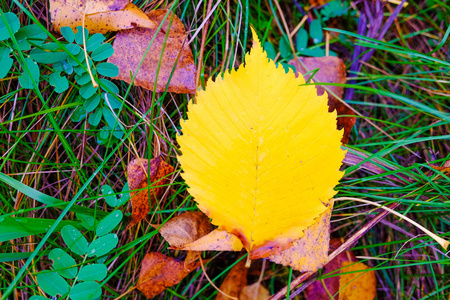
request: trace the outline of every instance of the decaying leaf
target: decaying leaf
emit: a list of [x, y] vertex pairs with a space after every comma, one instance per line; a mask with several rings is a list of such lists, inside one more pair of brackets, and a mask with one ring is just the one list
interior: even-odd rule
[[[320, 68], [313, 78], [314, 82], [335, 83], [339, 83], [346, 84], [346, 77], [345, 66], [341, 58], [330, 56], [327, 57], [302, 57], [298, 58], [303, 62], [303, 64], [294, 59], [289, 62], [290, 64], [295, 66], [297, 71], [304, 75], [306, 72]], [[354, 115], [353, 111], [333, 96], [334, 95], [328, 94], [328, 104], [330, 112], [336, 110], [338, 115], [337, 122], [337, 128], [340, 129], [344, 128], [344, 134], [342, 138], [342, 143], [347, 144], [351, 130], [356, 122], [356, 117], [338, 117], [342, 115]], [[339, 86], [325, 86], [328, 88], [334, 93], [342, 99], [344, 88]], [[318, 85], [317, 88], [318, 95], [321, 95], [325, 93], [324, 86]], [[310, 76], [308, 74], [307, 80]]]
[[[316, 281], [305, 289], [305, 296], [307, 300], [339, 299], [342, 299], [340, 294], [343, 290], [343, 287], [354, 278], [363, 274], [359, 272], [352, 274], [345, 274], [341, 276], [335, 276]], [[364, 268], [355, 263], [358, 261], [351, 251], [347, 251], [340, 254], [334, 259], [325, 265], [322, 271], [322, 275], [335, 274], [340, 272], [345, 273], [354, 271], [348, 266], [357, 266], [354, 268]], [[358, 299], [359, 300], [373, 299], [376, 292], [376, 288], [375, 275], [373, 271], [370, 271], [371, 274], [367, 275], [363, 282], [360, 283], [356, 282], [357, 285], [361, 283], [361, 288], [367, 291], [368, 298], [363, 297]], [[330, 249], [333, 250], [337, 249], [341, 243], [338, 239], [332, 239], [330, 242]], [[352, 290], [355, 285], [351, 284], [347, 286]], [[342, 279], [342, 277], [347, 277], [345, 276], [350, 275], [349, 277]], [[354, 293], [359, 293], [359, 287], [358, 290]], [[337, 271], [342, 268], [343, 270]], [[346, 283], [343, 285], [340, 283]]]
[[[173, 218], [166, 222], [159, 230], [161, 234], [168, 242], [173, 247], [180, 248], [189, 243], [195, 241], [209, 233], [212, 229], [211, 223], [206, 215], [201, 212], [186, 212]], [[197, 260], [199, 254], [195, 251], [188, 251], [185, 261], [186, 266]], [[159, 227], [158, 225], [154, 225], [155, 229]]]
[[[159, 92], [165, 91], [167, 84], [170, 81], [167, 91], [178, 93], [195, 93], [196, 88], [195, 86], [196, 68], [191, 50], [186, 43], [186, 31], [182, 22], [178, 17], [170, 13], [162, 27], [163, 31], [168, 32], [167, 40], [164, 32], [146, 28], [139, 28], [121, 31], [117, 34], [113, 45], [114, 53], [107, 61], [116, 64], [119, 68], [119, 75], [115, 78], [131, 83], [131, 79], [130, 72], [135, 74], [149, 44], [154, 36], [156, 36], [134, 80], [135, 85]], [[161, 23], [168, 12], [167, 10], [154, 10], [148, 13], [148, 17], [154, 21], [159, 25]], [[158, 73], [156, 89], [155, 88], [156, 75]]]
[[163, 193], [170, 180], [169, 174], [173, 172], [173, 167], [159, 157], [157, 157], [150, 160], [150, 170], [148, 167], [148, 160], [139, 158], [130, 162], [127, 169], [128, 177], [128, 181], [132, 206], [132, 219], [126, 229], [126, 230], [135, 225], [144, 218], [150, 211], [149, 197], [148, 180], [148, 173], [149, 173], [152, 186], [150, 189], [150, 201], [152, 206]]
[[270, 298], [270, 294], [268, 290], [258, 282], [254, 283], [254, 284], [244, 287], [241, 291], [240, 295], [239, 300], [266, 300]]
[[155, 28], [158, 26], [151, 20], [136, 6], [128, 0], [50, 0], [50, 7], [52, 22], [55, 30], [60, 31], [61, 27], [69, 26], [75, 31], [77, 26], [82, 26], [83, 15], [85, 14], [85, 26], [91, 33], [105, 33], [111, 31], [115, 31], [139, 27], [150, 28]]
[[[229, 272], [220, 287], [221, 291], [230, 296], [238, 298], [242, 289], [247, 285], [247, 274], [248, 270], [245, 266], [245, 259], [240, 260]], [[230, 298], [226, 296], [219, 292], [215, 300], [229, 300]]]
[[[376, 279], [374, 271], [365, 271], [369, 268], [365, 264], [361, 263], [343, 262], [342, 266], [344, 269], [340, 272], [356, 272], [349, 274], [341, 275], [339, 283], [340, 285], [339, 300], [373, 300], [376, 295]], [[364, 271], [366, 272], [357, 272], [358, 271]]]
[[178, 139], [182, 153], [179, 160], [184, 171], [182, 175], [189, 187], [189, 191], [199, 203], [198, 207], [212, 219], [212, 223], [237, 236], [250, 254], [251, 259], [267, 257], [289, 248], [295, 240], [303, 236], [303, 231], [315, 222], [317, 217], [326, 210], [330, 199], [336, 194], [334, 188], [343, 174], [339, 169], [345, 154], [340, 148], [342, 135], [336, 128], [336, 113], [328, 113], [326, 95], [318, 96], [314, 86], [303, 85], [305, 81], [301, 75], [297, 77], [291, 72], [287, 75], [281, 65], [278, 69], [262, 49], [258, 38], [253, 31], [254, 41], [250, 54], [245, 57], [246, 64], [238, 69], [208, 82], [206, 91], [200, 91], [197, 96], [197, 104], [189, 103], [188, 120], [181, 124], [183, 133]]
[[270, 256], [270, 260], [276, 263], [285, 265], [286, 266], [290, 266], [294, 269], [301, 272], [312, 271], [316, 271], [324, 266], [328, 261], [328, 254], [330, 238], [330, 220], [332, 208], [332, 204], [325, 212], [320, 215], [319, 220], [304, 231], [304, 236], [294, 242], [292, 247], [284, 251], [279, 254]]
[[206, 251], [238, 251], [242, 250], [244, 246], [238, 237], [223, 230], [216, 229], [212, 231], [212, 232], [197, 240], [187, 244], [182, 247], [178, 248], [178, 250]]
[[158, 252], [152, 252], [145, 255], [144, 259], [141, 265], [141, 269], [137, 285], [137, 289], [141, 291], [147, 298], [151, 298], [161, 293], [167, 288], [177, 284], [190, 273], [190, 271], [196, 269], [200, 263], [198, 262], [190, 266], [190, 270], [184, 268], [184, 262], [175, 259]]

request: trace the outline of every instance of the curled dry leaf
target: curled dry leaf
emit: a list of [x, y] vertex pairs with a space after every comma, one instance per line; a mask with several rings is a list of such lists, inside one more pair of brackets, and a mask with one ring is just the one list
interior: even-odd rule
[[189, 270], [184, 268], [184, 262], [175, 259], [158, 252], [152, 252], [145, 255], [144, 259], [141, 265], [141, 269], [137, 285], [137, 289], [141, 291], [147, 298], [151, 298], [161, 293], [167, 288], [177, 284], [193, 270], [200, 266], [199, 262], [191, 265], [190, 266]]
[[150, 211], [149, 196], [148, 179], [147, 174], [149, 171], [151, 186], [150, 190], [150, 201], [152, 206], [163, 193], [166, 188], [165, 186], [170, 182], [170, 178], [169, 174], [173, 172], [173, 167], [159, 157], [155, 158], [150, 160], [150, 170], [148, 167], [148, 160], [139, 158], [134, 160], [129, 164], [127, 169], [132, 209], [132, 219], [126, 229], [126, 230], [135, 225], [145, 217]]
[[[221, 291], [229, 296], [238, 298], [242, 289], [247, 285], [247, 274], [248, 270], [245, 266], [245, 259], [241, 259], [229, 272], [220, 287]], [[230, 298], [226, 296], [219, 292], [215, 300], [229, 300]]]
[[[212, 228], [211, 224], [207, 216], [201, 212], [186, 212], [171, 219], [162, 226], [159, 230], [161, 234], [168, 242], [170, 246], [179, 248], [202, 237], [211, 232]], [[198, 258], [197, 252], [192, 251], [188, 251], [185, 261], [186, 267]], [[154, 225], [155, 229], [160, 226]]]
[[197, 240], [187, 244], [180, 248], [177, 249], [181, 250], [204, 251], [240, 251], [244, 247], [242, 243], [238, 237], [223, 230], [216, 229], [212, 231], [212, 232]]
[[212, 227], [207, 216], [201, 212], [186, 212], [173, 218], [166, 222], [159, 230], [160, 234], [165, 238], [172, 247], [178, 248], [182, 247], [188, 243], [195, 241], [209, 233], [212, 229]]
[[[346, 84], [346, 77], [345, 66], [341, 58], [331, 56], [326, 57], [302, 57], [298, 58], [303, 62], [303, 64], [294, 59], [289, 62], [290, 64], [295, 66], [297, 71], [304, 75], [307, 72], [318, 68], [320, 69], [313, 78], [314, 82], [333, 83], [339, 83]], [[339, 117], [342, 115], [354, 115], [353, 111], [331, 94], [328, 94], [328, 100], [329, 112], [336, 110], [338, 115], [337, 122], [337, 128], [340, 129], [344, 128], [344, 134], [342, 138], [342, 143], [347, 144], [351, 130], [356, 122], [356, 117]], [[325, 86], [328, 88], [334, 93], [342, 99], [344, 88], [339, 86]], [[324, 86], [318, 85], [317, 88], [318, 95], [321, 95], [325, 93]]]
[[318, 97], [315, 87], [306, 85], [302, 76], [297, 77], [291, 72], [286, 74], [282, 66], [277, 67], [274, 62], [268, 59], [255, 32], [253, 31], [254, 42], [250, 53], [245, 56], [246, 64], [233, 71], [208, 82], [206, 90], [197, 93], [197, 104], [190, 103], [188, 109], [188, 120], [181, 124], [183, 133], [178, 139], [182, 155], [178, 158], [184, 171], [182, 175], [200, 209], [211, 218], [213, 224], [239, 238], [250, 255], [251, 260], [276, 254], [292, 246], [292, 242], [303, 236], [303, 231], [316, 222], [316, 218], [327, 209], [327, 203], [337, 192], [333, 190], [344, 173], [339, 170], [345, 154], [341, 147], [342, 132], [336, 130], [336, 113], [328, 113], [326, 94]]
[[111, 31], [115, 31], [139, 27], [150, 28], [156, 28], [157, 26], [151, 19], [136, 6], [128, 0], [50, 0], [50, 7], [52, 22], [55, 30], [60, 31], [61, 27], [69, 26], [75, 31], [77, 26], [82, 26], [83, 15], [85, 14], [85, 27], [92, 33], [105, 33]]
[[254, 284], [244, 287], [241, 291], [239, 298], [239, 300], [266, 300], [270, 298], [270, 294], [268, 290], [258, 282], [254, 283]]
[[[186, 31], [182, 22], [178, 17], [171, 13], [169, 14], [162, 27], [163, 31], [157, 32], [156, 28], [151, 29], [145, 28], [138, 28], [119, 32], [116, 37], [113, 45], [114, 53], [107, 61], [116, 64], [119, 68], [119, 75], [115, 78], [131, 83], [131, 77], [130, 72], [134, 75], [154, 35], [156, 36], [134, 80], [134, 84], [156, 92], [164, 92], [169, 81], [168, 92], [183, 93], [195, 93], [196, 89], [195, 85], [196, 69], [192, 53], [186, 42]], [[167, 10], [154, 10], [148, 13], [149, 18], [156, 22], [159, 26], [168, 12]], [[163, 32], [168, 32], [168, 36], [166, 41], [166, 34]], [[155, 81], [157, 82], [155, 91]]]
[[292, 247], [284, 251], [279, 254], [270, 256], [270, 260], [276, 263], [285, 265], [286, 266], [290, 266], [295, 270], [302, 272], [310, 271], [314, 272], [323, 267], [328, 261], [328, 254], [330, 238], [330, 222], [332, 207], [331, 205], [325, 212], [320, 215], [319, 220], [304, 231], [304, 236], [294, 242]]

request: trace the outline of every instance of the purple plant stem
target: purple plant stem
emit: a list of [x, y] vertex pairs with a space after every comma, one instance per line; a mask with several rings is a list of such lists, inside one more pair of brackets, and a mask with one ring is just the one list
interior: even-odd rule
[[[364, 0], [364, 10], [361, 10], [360, 15], [357, 32], [359, 35], [363, 35], [373, 39], [377, 39], [379, 40], [383, 39], [388, 30], [400, 12], [406, 0], [402, 0], [393, 12], [388, 18], [383, 26], [381, 28], [383, 17], [383, 6], [379, 0], [376, 0], [374, 4], [369, 0]], [[352, 58], [352, 64], [349, 71], [350, 71], [349, 77], [355, 77], [357, 72], [361, 70], [362, 65], [361, 62], [367, 62], [373, 54], [375, 50], [373, 49], [363, 54], [359, 61], [358, 58], [368, 48], [357, 45], [356, 44]], [[350, 88], [346, 90], [345, 100], [349, 100], [353, 99], [354, 89]], [[367, 18], [369, 21], [370, 27], [366, 35], [367, 23]], [[375, 15], [375, 19], [370, 8], [371, 4]], [[354, 84], [354, 81], [349, 81], [350, 84]], [[381, 27], [380, 32], [378, 32]]]

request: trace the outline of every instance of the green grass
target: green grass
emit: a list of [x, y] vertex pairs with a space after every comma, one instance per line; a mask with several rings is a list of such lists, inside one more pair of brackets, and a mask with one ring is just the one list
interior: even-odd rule
[[[86, 121], [72, 122], [69, 117], [80, 103], [77, 84], [58, 95], [44, 80], [32, 90], [20, 89], [18, 79], [27, 51], [16, 56], [15, 67], [5, 79], [0, 79], [0, 173], [0, 229], [6, 218], [13, 218], [23, 225], [15, 238], [12, 231], [0, 233], [5, 238], [0, 245], [0, 294], [9, 299], [27, 299], [40, 293], [35, 279], [38, 272], [49, 269], [51, 264], [47, 256], [52, 249], [65, 246], [58, 231], [65, 224], [74, 224], [90, 242], [95, 238], [95, 232], [84, 229], [76, 216], [77, 211], [100, 218], [111, 211], [101, 194], [101, 186], [107, 184], [119, 195], [127, 180], [126, 165], [138, 155], [149, 160], [159, 153], [178, 170], [176, 136], [193, 96], [153, 92], [115, 80], [124, 103], [119, 118], [126, 127], [126, 134], [119, 142], [107, 147], [97, 144], [98, 128], [92, 128]], [[359, 13], [351, 6], [350, 13], [324, 22], [322, 27], [329, 27], [331, 47], [349, 68], [355, 43], [375, 49], [374, 54], [345, 88], [355, 88], [355, 95], [348, 102], [359, 114], [346, 149], [363, 158], [363, 162], [355, 165], [344, 165], [345, 175], [337, 189], [339, 197], [357, 197], [384, 204], [399, 203], [397, 210], [446, 239], [450, 239], [450, 175], [434, 170], [430, 165], [441, 166], [450, 159], [450, 65], [448, 40], [450, 7], [443, 1], [426, 1], [412, 0], [399, 16], [381, 43], [356, 34]], [[391, 214], [362, 237], [351, 250], [377, 274], [377, 299], [448, 299], [450, 292], [449, 256], [437, 243], [418, 229]], [[269, 40], [276, 51], [285, 31], [280, 12], [273, 1], [246, 0], [239, 3], [222, 1], [211, 15], [205, 42], [200, 78], [202, 82], [240, 65], [251, 44], [250, 24], [255, 28], [263, 43]], [[122, 234], [131, 214], [131, 204], [121, 208], [126, 216], [118, 229], [119, 243], [107, 256], [108, 276], [101, 282], [104, 298], [120, 297], [137, 283], [141, 262], [147, 252], [157, 251], [184, 259], [185, 253], [167, 249], [168, 245], [150, 224], [163, 223], [181, 212], [196, 210], [196, 204], [188, 194], [183, 180], [178, 175], [168, 187], [168, 191], [146, 219], [128, 233]], [[347, 239], [380, 212], [371, 207], [348, 201], [336, 203], [332, 219], [332, 237]], [[168, 289], [155, 299], [215, 299], [217, 292], [205, 278], [200, 269], [193, 272], [179, 284]], [[0, 3], [3, 12], [12, 12], [20, 17], [21, 25], [33, 24], [37, 20], [44, 28], [51, 29], [47, 1], [32, 1], [19, 7], [20, 2], [11, 0]], [[187, 1], [178, 3], [173, 10], [186, 26], [191, 38], [201, 25], [207, 13], [208, 2]], [[204, 252], [203, 257], [210, 259], [205, 266], [209, 276], [218, 287], [239, 257], [239, 253]], [[273, 295], [297, 277], [299, 273], [267, 261], [262, 283]], [[296, 27], [303, 16], [293, 2], [287, 1], [279, 3], [290, 31]], [[202, 47], [202, 33], [201, 29], [190, 45], [197, 65]], [[255, 262], [250, 270], [249, 284], [257, 281], [261, 267], [261, 262]], [[151, 1], [133, 1], [146, 12], [156, 7]], [[131, 291], [120, 299], [145, 298], [137, 291]], [[364, 168], [369, 161], [385, 172], [379, 173]], [[59, 35], [51, 31], [48, 39], [58, 39]], [[169, 2], [162, 2], [157, 8], [168, 8]], [[309, 12], [316, 19], [321, 9]], [[299, 2], [305, 11], [310, 6], [305, 2]], [[113, 38], [115, 33], [107, 33], [107, 39]], [[90, 257], [81, 264], [94, 262]], [[385, 8], [386, 19], [390, 12]], [[301, 294], [295, 299], [305, 299]]]

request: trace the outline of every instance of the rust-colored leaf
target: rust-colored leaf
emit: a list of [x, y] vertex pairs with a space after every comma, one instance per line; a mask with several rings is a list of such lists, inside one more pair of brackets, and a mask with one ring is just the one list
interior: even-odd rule
[[[343, 262], [341, 272], [355, 272], [349, 274], [341, 275], [339, 283], [340, 287], [339, 300], [373, 300], [376, 295], [376, 281], [375, 272], [371, 270], [367, 271], [368, 267], [362, 263]], [[357, 272], [362, 271], [364, 272]]]
[[[346, 80], [345, 65], [341, 59], [333, 56], [326, 57], [302, 57], [298, 58], [303, 62], [303, 64], [294, 59], [288, 62], [296, 67], [297, 72], [304, 74], [311, 70], [319, 68], [320, 69], [313, 78], [314, 82], [335, 83], [340, 83], [345, 84]], [[337, 128], [340, 129], [344, 128], [344, 134], [341, 141], [343, 144], [347, 144], [351, 130], [356, 122], [356, 117], [339, 117], [342, 115], [354, 115], [353, 111], [340, 101], [336, 99], [333, 95], [329, 94], [328, 99], [329, 112], [336, 110], [338, 115], [337, 122]], [[328, 88], [334, 93], [341, 98], [344, 91], [344, 87], [334, 86], [325, 86]], [[319, 85], [318, 84], [317, 89], [318, 96], [324, 94], [325, 90], [323, 86]], [[307, 79], [311, 76], [308, 76], [304, 79]]]
[[266, 300], [270, 298], [270, 294], [268, 290], [258, 282], [254, 283], [254, 284], [244, 287], [241, 292], [240, 295], [239, 299], [242, 300]]
[[270, 260], [276, 263], [285, 265], [286, 266], [290, 266], [294, 269], [301, 272], [312, 271], [316, 271], [324, 266], [328, 261], [328, 253], [330, 238], [330, 220], [332, 208], [332, 204], [325, 212], [320, 215], [317, 222], [307, 228], [304, 232], [304, 236], [294, 242], [292, 247], [284, 251], [279, 254], [270, 256]]
[[141, 269], [137, 285], [137, 289], [141, 291], [147, 298], [151, 298], [161, 293], [167, 288], [177, 284], [193, 270], [199, 266], [199, 262], [196, 263], [190, 266], [189, 270], [184, 268], [184, 262], [180, 261], [157, 252], [152, 252], [145, 255], [144, 259], [141, 265]]
[[[135, 73], [150, 42], [155, 34], [157, 34], [134, 80], [134, 84], [150, 90], [154, 90], [156, 80], [157, 82], [155, 91], [160, 92], [164, 92], [170, 79], [169, 85], [167, 89], [169, 92], [182, 93], [196, 93], [195, 81], [196, 67], [194, 62], [192, 53], [189, 47], [186, 43], [186, 31], [183, 24], [179, 18], [170, 13], [162, 27], [163, 31], [168, 32], [168, 37], [161, 31], [157, 33], [156, 29], [140, 28], [125, 30], [118, 33], [113, 44], [114, 53], [107, 61], [116, 64], [119, 68], [119, 75], [115, 78], [131, 83], [131, 77], [130, 72]], [[152, 10], [147, 16], [159, 25], [162, 21], [168, 12], [167, 10]], [[158, 74], [157, 80], [155, 75]]]
[[85, 27], [92, 33], [105, 33], [111, 31], [115, 31], [139, 27], [150, 28], [155, 28], [158, 26], [151, 20], [136, 6], [128, 0], [50, 0], [50, 7], [52, 22], [55, 30], [60, 31], [61, 27], [68, 26], [75, 30], [77, 26], [82, 26], [83, 15], [85, 14]]
[[238, 237], [223, 230], [216, 229], [212, 231], [212, 232], [197, 240], [187, 244], [182, 247], [178, 250], [206, 251], [240, 251], [244, 247], [242, 243]]
[[[229, 296], [238, 298], [241, 291], [247, 284], [247, 274], [248, 270], [245, 266], [246, 259], [243, 259], [235, 265], [229, 272], [220, 287], [220, 290]], [[215, 300], [229, 300], [230, 298], [220, 293], [219, 292]]]
[[148, 160], [139, 158], [134, 160], [129, 164], [127, 169], [130, 194], [132, 206], [132, 219], [126, 229], [126, 230], [135, 225], [145, 217], [150, 211], [149, 192], [147, 175], [149, 171], [151, 186], [150, 190], [150, 200], [152, 207], [159, 197], [161, 197], [166, 187], [164, 185], [168, 184], [170, 180], [170, 176], [166, 176], [173, 172], [173, 167], [159, 157], [150, 160], [150, 170], [148, 167]]

